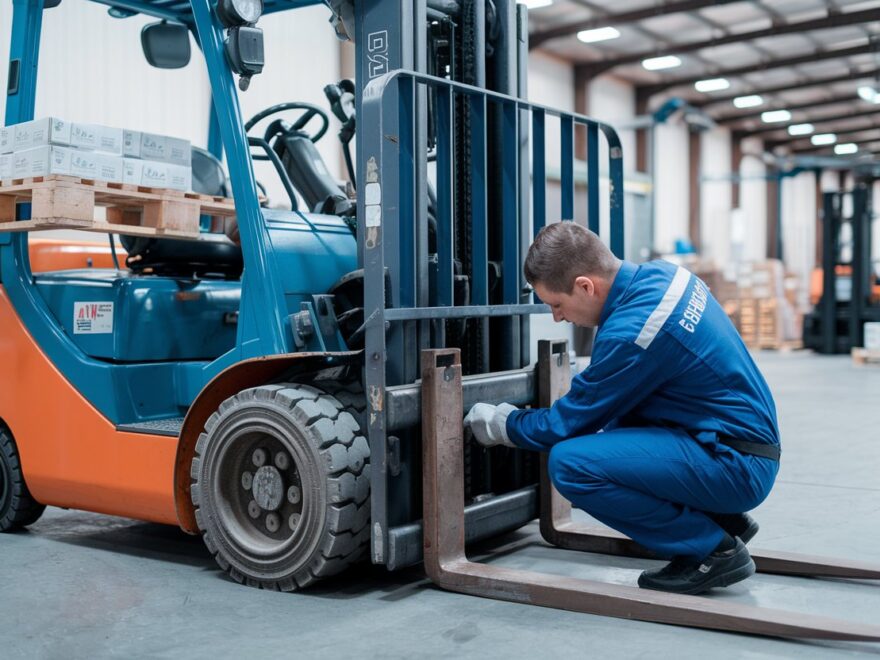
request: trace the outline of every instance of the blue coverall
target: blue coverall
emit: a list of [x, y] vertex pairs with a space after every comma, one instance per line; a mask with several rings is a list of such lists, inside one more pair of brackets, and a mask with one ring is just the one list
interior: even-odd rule
[[767, 385], [727, 315], [698, 277], [663, 260], [640, 265], [623, 262], [602, 310], [589, 367], [573, 379], [570, 391], [549, 409], [514, 410], [505, 422], [508, 436], [518, 447], [549, 452], [549, 472], [556, 489], [576, 506], [663, 557], [683, 557], [701, 561], [717, 547], [725, 533], [706, 513], [741, 513], [756, 507], [769, 494], [778, 470], [778, 461], [738, 452], [718, 442], [718, 437], [775, 445], [780, 443], [774, 402]]

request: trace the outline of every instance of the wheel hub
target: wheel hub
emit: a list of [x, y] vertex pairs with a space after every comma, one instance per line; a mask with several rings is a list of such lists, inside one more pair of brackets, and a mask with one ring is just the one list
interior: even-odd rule
[[281, 474], [277, 468], [271, 465], [264, 465], [256, 471], [253, 478], [252, 493], [254, 498], [257, 503], [263, 510], [270, 511], [274, 511], [278, 509], [286, 495], [286, 491]]

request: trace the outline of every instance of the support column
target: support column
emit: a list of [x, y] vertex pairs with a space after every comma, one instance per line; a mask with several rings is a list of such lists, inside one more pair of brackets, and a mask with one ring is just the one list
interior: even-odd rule
[[701, 133], [692, 130], [689, 134], [689, 238], [695, 250], [699, 251], [701, 247], [700, 207], [701, 197], [701, 182], [700, 178], [701, 168]]

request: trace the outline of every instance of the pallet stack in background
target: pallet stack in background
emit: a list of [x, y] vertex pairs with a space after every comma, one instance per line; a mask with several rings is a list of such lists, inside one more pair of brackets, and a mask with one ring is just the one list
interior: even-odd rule
[[192, 185], [191, 148], [189, 142], [178, 138], [94, 124], [71, 122], [55, 117], [46, 117], [40, 119], [0, 128], [0, 181], [19, 180], [56, 175], [77, 177], [83, 179], [188, 192]]
[[795, 348], [800, 346], [802, 338], [803, 303], [801, 299], [802, 285], [797, 276], [786, 273], [782, 261], [772, 260], [739, 263], [722, 270], [705, 261], [684, 264], [704, 281], [730, 318], [748, 347], [772, 349]]

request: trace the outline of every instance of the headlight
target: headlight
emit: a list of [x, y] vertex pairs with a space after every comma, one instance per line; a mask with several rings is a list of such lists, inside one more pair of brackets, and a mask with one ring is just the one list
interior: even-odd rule
[[219, 0], [217, 6], [217, 15], [226, 27], [232, 27], [257, 23], [263, 11], [263, 0]]

